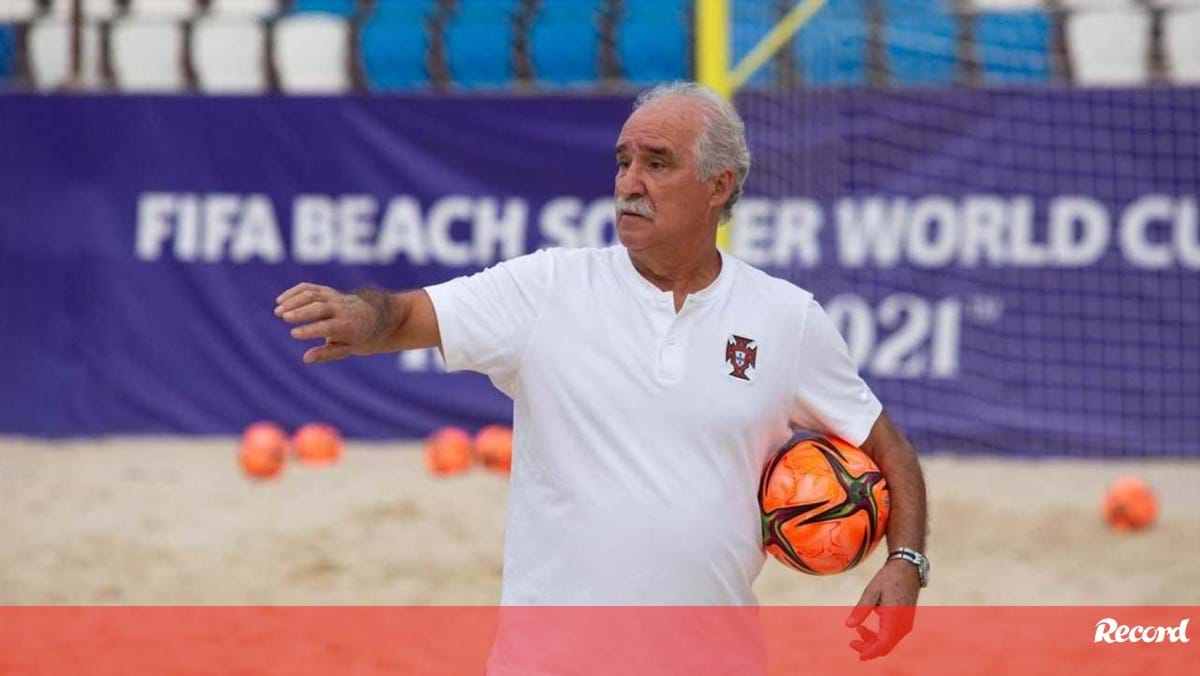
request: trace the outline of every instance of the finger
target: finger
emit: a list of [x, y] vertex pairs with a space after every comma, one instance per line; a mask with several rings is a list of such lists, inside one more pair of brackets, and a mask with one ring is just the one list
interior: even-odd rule
[[343, 343], [328, 343], [328, 344], [310, 349], [304, 355], [302, 360], [306, 363], [326, 362], [342, 359], [349, 356], [351, 352], [350, 347]]
[[276, 305], [275, 310], [276, 316], [281, 316], [286, 312], [300, 308], [320, 300], [317, 289], [305, 289], [290, 295], [281, 302]]
[[886, 612], [880, 611], [880, 628], [876, 640], [870, 643], [860, 655], [861, 659], [867, 660], [886, 655], [891, 652], [899, 639], [897, 635], [897, 619], [894, 613]]
[[850, 641], [850, 647], [859, 653], [861, 659], [865, 651], [875, 644], [878, 639], [876, 633], [864, 626], [865, 625], [860, 625], [856, 628], [860, 638]]
[[915, 624], [915, 620], [916, 606], [896, 606], [895, 610], [897, 618], [897, 640], [902, 638], [912, 631]]
[[876, 602], [876, 594], [869, 588], [864, 591], [857, 604], [852, 610], [850, 614], [845, 621], [846, 626], [851, 627], [855, 627], [859, 625], [868, 617]]
[[283, 320], [291, 324], [299, 324], [309, 322], [313, 322], [333, 317], [334, 311], [331, 304], [324, 302], [316, 302], [299, 308], [281, 313], [280, 315]]
[[875, 649], [875, 656], [884, 656], [889, 654], [912, 629], [915, 612], [915, 608], [910, 606], [881, 606], [879, 610], [880, 620], [879, 640]]
[[275, 313], [278, 317], [287, 312], [310, 304], [328, 299], [327, 289], [310, 285], [310, 288], [303, 289], [291, 294], [276, 306]]
[[295, 339], [300, 340], [304, 340], [320, 338], [330, 339], [334, 338], [337, 331], [338, 325], [336, 321], [331, 319], [324, 320], [291, 328], [290, 335]]
[[876, 644], [879, 639], [876, 633], [862, 624], [856, 628], [860, 638], [852, 640], [850, 645], [861, 653], [864, 650]]
[[888, 655], [895, 646], [895, 643], [888, 643], [882, 640], [879, 640], [866, 646], [860, 653], [860, 660], [865, 661]]
[[291, 287], [279, 295], [276, 299], [277, 304], [298, 293], [307, 290], [312, 289], [317, 287], [317, 285], [307, 282], [302, 282]]

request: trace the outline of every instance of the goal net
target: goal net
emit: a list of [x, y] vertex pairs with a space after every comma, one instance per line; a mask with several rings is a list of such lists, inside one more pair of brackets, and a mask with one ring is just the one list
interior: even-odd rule
[[[1200, 452], [1200, 234], [1197, 223], [1197, 188], [1200, 184], [1200, 89], [1176, 86], [1151, 86], [1154, 66], [1142, 64], [1142, 78], [1121, 86], [1089, 86], [1085, 47], [1070, 42], [1076, 14], [1047, 11], [948, 11], [930, 3], [834, 1], [818, 9], [800, 30], [747, 78], [734, 99], [746, 122], [754, 158], [746, 195], [732, 222], [730, 249], [749, 262], [787, 277], [813, 292], [837, 323], [868, 382], [920, 448], [945, 451], [1118, 457], [1197, 456]], [[734, 64], [795, 8], [794, 2], [735, 2], [731, 26]]]

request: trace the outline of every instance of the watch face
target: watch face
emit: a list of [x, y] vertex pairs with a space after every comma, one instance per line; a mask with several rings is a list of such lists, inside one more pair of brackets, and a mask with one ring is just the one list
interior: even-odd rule
[[905, 547], [901, 547], [892, 552], [889, 556], [889, 560], [894, 559], [902, 559], [914, 565], [917, 569], [921, 587], [927, 586], [930, 567], [928, 558], [919, 552]]

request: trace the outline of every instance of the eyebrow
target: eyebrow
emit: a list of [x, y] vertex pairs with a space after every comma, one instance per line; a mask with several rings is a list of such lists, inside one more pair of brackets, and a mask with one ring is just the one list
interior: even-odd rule
[[[643, 146], [643, 152], [650, 155], [660, 156], [668, 159], [673, 158], [673, 153], [667, 146]], [[629, 148], [627, 143], [622, 143], [617, 145], [614, 152], [617, 156], [628, 152]]]

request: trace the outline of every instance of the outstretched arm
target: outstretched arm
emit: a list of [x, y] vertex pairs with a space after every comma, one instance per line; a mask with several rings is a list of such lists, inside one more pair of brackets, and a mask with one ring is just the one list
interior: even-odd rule
[[[924, 553], [926, 530], [926, 500], [924, 479], [914, 449], [886, 413], [881, 413], [862, 448], [878, 465], [888, 483], [891, 505], [887, 534], [889, 551], [903, 546]], [[857, 629], [860, 639], [852, 642], [851, 647], [858, 651], [862, 660], [886, 655], [911, 630], [920, 584], [917, 569], [907, 561], [893, 560], [887, 562], [869, 583], [847, 621], [847, 625]], [[863, 623], [873, 609], [880, 617], [880, 628], [878, 633], [868, 629]]]
[[351, 355], [368, 355], [416, 348], [441, 347], [441, 340], [434, 307], [426, 291], [422, 289], [399, 293], [391, 293], [371, 289], [342, 293], [330, 287], [307, 283], [301, 283], [287, 290], [276, 299], [275, 315], [294, 326], [290, 334], [297, 340], [324, 339], [324, 344], [308, 350], [303, 358], [306, 363], [338, 360]]

